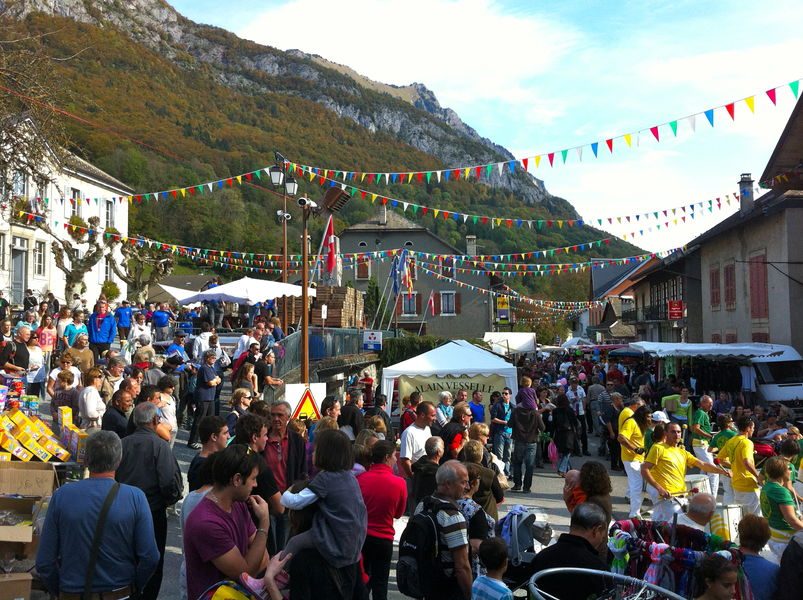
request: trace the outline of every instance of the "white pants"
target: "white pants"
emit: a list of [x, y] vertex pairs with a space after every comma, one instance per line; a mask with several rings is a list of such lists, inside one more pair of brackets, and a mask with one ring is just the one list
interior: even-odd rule
[[[695, 446], [693, 448], [695, 456], [702, 462], [714, 465], [714, 456], [709, 452], [707, 447]], [[716, 500], [718, 493], [719, 484], [720, 478], [719, 474], [709, 472], [708, 477], [712, 494]]]
[[762, 516], [760, 504], [759, 490], [748, 492], [740, 492], [734, 490], [734, 504], [741, 504], [743, 511], [743, 515], [749, 514], [753, 514], [758, 516]]
[[678, 501], [674, 499], [664, 499], [660, 497], [654, 487], [647, 485], [647, 491], [653, 502], [652, 521], [672, 522], [674, 514], [683, 512], [682, 507]]
[[623, 462], [628, 481], [629, 502], [630, 506], [629, 518], [640, 518], [640, 513], [642, 502], [643, 479], [641, 473], [642, 461], [632, 461], [628, 462]]
[[723, 489], [723, 504], [726, 505], [734, 504], [734, 492], [730, 478], [726, 477], [722, 477], [721, 481]]
[[773, 555], [777, 557], [777, 561], [779, 564], [785, 550], [789, 543], [790, 542], [777, 542], [770, 540], [768, 543], [768, 548], [772, 551]]

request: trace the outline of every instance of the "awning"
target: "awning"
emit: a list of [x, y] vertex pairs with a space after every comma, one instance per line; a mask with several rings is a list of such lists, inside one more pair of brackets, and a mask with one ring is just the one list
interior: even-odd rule
[[783, 354], [787, 347], [778, 345], [758, 343], [742, 344], [685, 343], [637, 342], [629, 344], [629, 348], [635, 351], [649, 354], [660, 358], [673, 357], [694, 357], [716, 359], [730, 358], [739, 359], [746, 359], [760, 357], [777, 356]]

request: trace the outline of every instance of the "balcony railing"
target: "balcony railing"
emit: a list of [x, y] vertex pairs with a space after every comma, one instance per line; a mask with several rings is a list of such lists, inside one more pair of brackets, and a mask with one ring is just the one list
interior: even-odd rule
[[621, 315], [623, 323], [635, 323], [655, 321], [664, 321], [668, 320], [668, 307], [665, 305], [659, 305], [655, 306], [640, 307], [636, 309], [631, 309], [623, 311]]

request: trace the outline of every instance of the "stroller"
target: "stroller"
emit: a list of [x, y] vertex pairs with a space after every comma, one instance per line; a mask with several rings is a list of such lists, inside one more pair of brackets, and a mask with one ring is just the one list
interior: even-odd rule
[[507, 545], [509, 563], [503, 579], [505, 584], [514, 591], [525, 586], [534, 573], [532, 566], [533, 561], [537, 553], [549, 544], [553, 536], [553, 531], [549, 524], [547, 515], [539, 510], [521, 505], [514, 505], [506, 515], [500, 519], [496, 527], [496, 535], [504, 539]]

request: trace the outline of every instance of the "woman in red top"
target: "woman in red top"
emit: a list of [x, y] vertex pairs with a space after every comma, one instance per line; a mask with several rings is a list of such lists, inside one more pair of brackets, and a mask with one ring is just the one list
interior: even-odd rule
[[367, 511], [367, 534], [362, 551], [364, 569], [369, 578], [368, 585], [371, 591], [371, 597], [376, 600], [386, 600], [387, 596], [390, 566], [392, 558], [394, 533], [394, 520], [404, 515], [407, 499], [406, 481], [392, 473], [397, 459], [395, 444], [388, 440], [382, 440], [375, 443], [372, 448], [372, 463], [370, 469], [357, 478]]
[[46, 315], [42, 318], [41, 325], [36, 332], [38, 338], [38, 342], [44, 354], [44, 364], [48, 370], [51, 365], [51, 360], [52, 352], [55, 350], [58, 338], [58, 333], [52, 315]]

